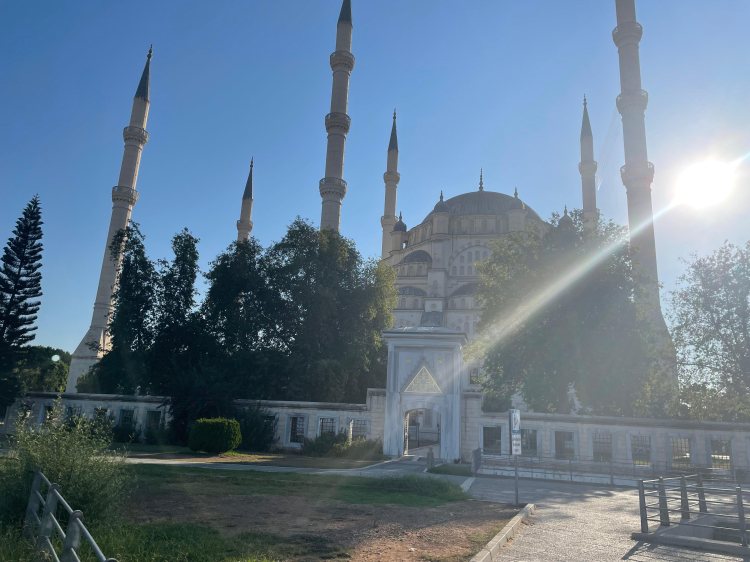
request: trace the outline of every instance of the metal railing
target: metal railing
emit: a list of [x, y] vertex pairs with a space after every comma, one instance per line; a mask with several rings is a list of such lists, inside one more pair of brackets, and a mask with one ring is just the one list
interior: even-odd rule
[[[50, 482], [41, 471], [36, 470], [25, 517], [24, 528], [24, 535], [33, 542], [40, 561], [52, 559], [56, 562], [81, 562], [78, 555], [82, 536], [86, 539], [98, 562], [118, 562], [113, 558], [106, 558], [83, 523], [83, 513], [79, 510], [73, 510], [59, 492], [58, 485]], [[57, 514], [60, 507], [68, 514], [68, 520], [66, 530], [62, 528]], [[63, 541], [61, 554], [58, 556], [53, 545], [56, 532]], [[46, 497], [42, 496], [42, 485], [47, 485]]]
[[[741, 486], [724, 485], [717, 483], [705, 484], [701, 473], [691, 475], [638, 481], [641, 532], [645, 534], [649, 533], [649, 521], [658, 522], [660, 527], [668, 527], [672, 525], [689, 526], [713, 530], [711, 538], [741, 543], [744, 548], [748, 546], [747, 527], [744, 510], [745, 497], [750, 491], [742, 490]], [[669, 514], [679, 514], [679, 518], [674, 518]]]
[[[687, 465], [681, 466], [675, 462], [669, 465], [665, 462], [611, 458], [607, 459], [600, 457], [595, 459], [567, 458], [550, 455], [521, 455], [518, 459], [518, 465], [521, 477], [528, 478], [590, 482], [594, 480], [600, 483], [621, 484], [636, 486], [638, 480], [660, 476], [676, 476], [701, 473], [704, 480], [740, 483], [746, 480], [748, 476], [747, 471], [740, 469], [736, 470], [720, 469]], [[476, 449], [474, 463], [476, 472], [505, 475], [515, 472], [515, 459], [512, 455], [496, 453], [486, 449]]]

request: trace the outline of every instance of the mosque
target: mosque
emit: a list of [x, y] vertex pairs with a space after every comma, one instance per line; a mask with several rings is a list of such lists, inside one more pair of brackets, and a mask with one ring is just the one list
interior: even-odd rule
[[[385, 162], [381, 260], [395, 268], [398, 297], [394, 327], [382, 334], [389, 347], [386, 389], [368, 389], [365, 404], [264, 401], [263, 407], [277, 417], [279, 446], [298, 449], [304, 440], [329, 432], [348, 431], [350, 435], [382, 440], [385, 454], [398, 458], [412, 449], [413, 427], [422, 428], [422, 435], [437, 458], [470, 460], [476, 453], [501, 455], [509, 452], [508, 414], [483, 411], [483, 394], [474, 377], [476, 366], [463, 360], [463, 349], [475, 336], [482, 309], [474, 299], [479, 282], [476, 265], [489, 258], [492, 241], [533, 226], [543, 232], [551, 226], [518, 195], [486, 190], [481, 172], [477, 186], [446, 201], [441, 193], [433, 207], [418, 214], [413, 210], [404, 217], [397, 206], [399, 152], [395, 111]], [[619, 459], [636, 467], [636, 459], [650, 467], [659, 462], [668, 467], [687, 458], [692, 465], [712, 466], [714, 449], [730, 450], [733, 466], [750, 466], [750, 425], [614, 418], [523, 412], [520, 432], [524, 454], [559, 459]], [[150, 104], [151, 49], [134, 98], [130, 120], [123, 132], [125, 146], [118, 182], [111, 191], [113, 206], [90, 327], [74, 352], [63, 400], [70, 412], [87, 415], [104, 410], [117, 421], [137, 422], [144, 428], [164, 422], [166, 415], [162, 397], [77, 394], [76, 380], [97, 362], [108, 345], [106, 326], [113, 309], [112, 296], [119, 264], [110, 259], [109, 246], [116, 232], [126, 227], [139, 194], [136, 188], [140, 159], [149, 137], [146, 127]], [[655, 167], [648, 161], [645, 122], [648, 95], [641, 86], [639, 44], [644, 29], [636, 20], [634, 0], [615, 0], [617, 25], [611, 34], [619, 56], [621, 92], [615, 100], [622, 119], [625, 162], [620, 171], [626, 194], [631, 243], [639, 248], [636, 261], [650, 280], [648, 300], [661, 324], [651, 193]], [[329, 58], [333, 76], [330, 112], [325, 116], [327, 147], [324, 177], [317, 183], [322, 200], [320, 227], [338, 231], [347, 184], [344, 178], [344, 152], [351, 119], [347, 113], [350, 78], [356, 62], [351, 50], [353, 26], [351, 0], [343, 0], [337, 26], [335, 49]], [[592, 132], [585, 97], [579, 149], [584, 228], [592, 228], [598, 219]], [[253, 161], [242, 198], [237, 229], [239, 241], [248, 239], [253, 228]], [[39, 421], [56, 396], [49, 393], [28, 393], [24, 398]], [[11, 408], [0, 421], [0, 433], [7, 431]], [[566, 208], [560, 222], [573, 222]], [[238, 407], [253, 401], [236, 400]]]

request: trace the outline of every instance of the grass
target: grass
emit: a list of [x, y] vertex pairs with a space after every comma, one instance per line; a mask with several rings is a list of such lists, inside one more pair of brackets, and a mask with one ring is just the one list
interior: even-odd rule
[[466, 536], [470, 543], [470, 552], [459, 555], [455, 555], [443, 557], [429, 556], [421, 556], [422, 560], [429, 562], [466, 562], [470, 560], [480, 551], [484, 548], [486, 544], [500, 532], [510, 520], [500, 520], [488, 531], [483, 533], [470, 534]]
[[428, 473], [450, 475], [472, 477], [471, 467], [466, 465], [448, 464], [444, 464], [428, 469]]
[[272, 473], [252, 471], [225, 471], [154, 465], [134, 465], [138, 484], [138, 493], [146, 494], [176, 492], [188, 495], [205, 495], [214, 496], [263, 494], [302, 497], [310, 499], [334, 499], [354, 504], [397, 505], [420, 507], [435, 507], [449, 502], [465, 500], [470, 498], [458, 485], [440, 480], [409, 475], [404, 476], [375, 478], [333, 475], [314, 475], [294, 473]]

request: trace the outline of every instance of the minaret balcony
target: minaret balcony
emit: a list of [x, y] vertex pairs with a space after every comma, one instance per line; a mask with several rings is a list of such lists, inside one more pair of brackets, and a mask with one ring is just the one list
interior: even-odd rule
[[123, 131], [123, 137], [125, 142], [131, 140], [135, 141], [142, 146], [146, 144], [149, 139], [149, 135], [147, 131], [139, 127], [131, 126], [126, 126]]
[[598, 165], [596, 161], [591, 161], [589, 162], [580, 162], [578, 166], [581, 176], [594, 176], [598, 168]]
[[319, 190], [322, 197], [326, 195], [332, 195], [337, 196], [343, 199], [347, 190], [347, 184], [343, 179], [327, 177], [329, 178], [324, 178], [319, 181]]
[[624, 22], [616, 27], [612, 32], [613, 41], [618, 48], [630, 44], [638, 44], [642, 38], [643, 30], [642, 26], [638, 22], [632, 21], [634, 22]]
[[391, 183], [392, 184], [398, 184], [400, 180], [400, 173], [393, 171], [386, 171], [383, 176], [384, 182], [387, 184]]
[[133, 188], [122, 186], [114, 186], [112, 189], [112, 198], [113, 202], [118, 201], [124, 201], [131, 205], [131, 206], [136, 204], [139, 195], [137, 191]]
[[245, 220], [241, 219], [237, 221], [237, 229], [238, 231], [242, 231], [246, 230], [248, 233], [252, 231], [253, 227], [253, 222], [249, 220]]
[[627, 188], [631, 183], [644, 181], [649, 184], [653, 182], [654, 174], [654, 165], [650, 162], [632, 162], [626, 164], [620, 168], [620, 172], [623, 183]]
[[346, 135], [349, 131], [351, 122], [351, 118], [347, 114], [339, 112], [333, 112], [326, 115], [325, 120], [326, 131], [330, 133], [334, 130], [342, 131]]
[[355, 63], [355, 58], [353, 54], [347, 51], [335, 51], [330, 56], [330, 66], [333, 71], [340, 70], [352, 71]]
[[623, 91], [616, 99], [616, 105], [619, 112], [622, 115], [626, 113], [644, 113], [647, 107], [649, 98], [648, 94], [645, 90]]

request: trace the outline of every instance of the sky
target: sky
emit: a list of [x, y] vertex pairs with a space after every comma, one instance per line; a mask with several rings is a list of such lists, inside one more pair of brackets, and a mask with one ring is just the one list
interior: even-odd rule
[[[186, 226], [198, 238], [202, 269], [236, 238], [236, 226], [251, 156], [255, 158], [254, 234], [265, 246], [280, 238], [296, 215], [319, 223], [321, 202], [317, 183], [324, 175], [326, 140], [324, 117], [330, 106], [331, 74], [328, 57], [333, 50], [340, 0], [169, 2], [76, 0], [68, 2], [0, 2], [0, 171], [0, 243], [4, 244], [28, 200], [39, 193], [44, 218], [43, 294], [35, 343], [73, 351], [89, 326], [123, 148], [122, 136], [149, 47], [153, 43], [149, 140], [142, 155], [133, 220], [140, 224], [151, 258], [170, 258], [170, 238]], [[443, 191], [446, 198], [477, 189], [480, 166], [484, 171], [484, 189], [518, 195], [543, 217], [581, 204], [579, 140], [584, 92], [588, 99], [596, 157], [603, 169], [597, 204], [605, 218], [627, 224], [626, 193], [618, 174], [624, 158], [614, 99], [620, 93], [617, 51], [610, 34], [616, 24], [614, 0], [449, 1], [445, 0], [353, 0], [353, 52], [356, 62], [350, 81], [349, 112], [353, 123], [347, 140], [344, 177], [349, 186], [342, 208], [341, 230], [367, 256], [379, 256], [387, 148], [394, 106], [398, 110], [399, 169], [398, 208], [409, 228], [423, 221]], [[690, 165], [710, 158], [731, 162], [750, 153], [750, 4], [745, 0], [636, 0], [637, 18], [645, 30], [640, 47], [643, 87], [650, 93], [646, 119], [649, 159], [654, 163], [653, 204], [655, 212], [670, 206], [679, 174]], [[710, 253], [727, 240], [738, 245], [750, 239], [750, 162], [739, 167], [731, 198], [702, 210], [680, 205], [659, 218], [655, 227], [659, 271], [665, 298], [685, 268], [679, 259]], [[608, 133], [615, 141], [609, 154], [603, 148]]]

